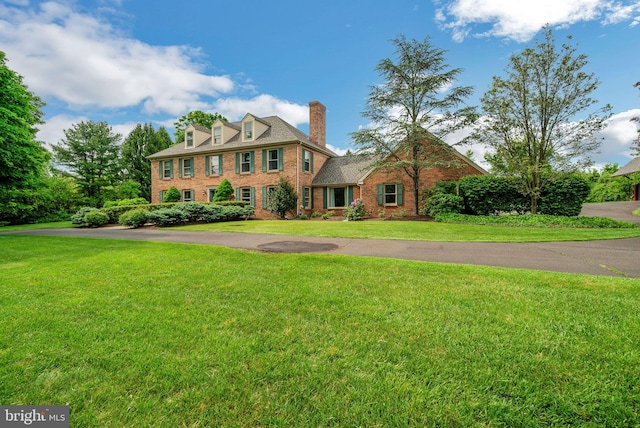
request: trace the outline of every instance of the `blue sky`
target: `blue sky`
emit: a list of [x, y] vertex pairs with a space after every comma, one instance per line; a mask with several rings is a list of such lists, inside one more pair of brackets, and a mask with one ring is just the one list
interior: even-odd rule
[[[179, 1], [153, 0], [58, 0], [54, 1], [6, 0], [0, 3], [0, 49], [7, 54], [8, 66], [23, 76], [26, 84], [47, 103], [45, 121], [37, 137], [48, 144], [60, 141], [64, 130], [83, 120], [106, 121], [124, 137], [138, 122], [166, 126], [172, 134], [172, 122], [193, 109], [220, 113], [231, 120], [238, 120], [247, 112], [260, 116], [276, 114], [308, 133], [308, 101], [319, 100], [327, 107], [327, 143], [339, 153], [351, 148], [349, 135], [369, 122], [361, 116], [370, 87], [382, 82], [373, 69], [381, 59], [394, 55], [390, 40], [400, 34], [420, 40], [429, 34], [433, 45], [446, 50], [449, 66], [464, 69], [458, 84], [475, 86], [475, 93], [467, 102], [475, 106], [495, 75], [502, 75], [510, 55], [530, 44], [542, 25], [549, 22], [559, 43], [570, 34], [580, 53], [588, 54], [590, 63], [587, 69], [603, 81], [594, 98], [612, 105], [614, 114], [605, 132], [601, 153], [592, 156], [598, 166], [611, 161], [622, 165], [630, 160], [630, 145], [637, 128], [629, 119], [640, 114], [640, 92], [632, 85], [640, 79], [640, 58], [637, 54], [640, 29], [640, 0], [544, 0], [528, 1], [498, 0], [397, 0], [393, 2], [373, 0], [311, 1], [298, 0], [225, 2], [216, 0]], [[483, 148], [474, 146], [475, 160], [481, 161]], [[460, 134], [451, 137], [452, 144]]]

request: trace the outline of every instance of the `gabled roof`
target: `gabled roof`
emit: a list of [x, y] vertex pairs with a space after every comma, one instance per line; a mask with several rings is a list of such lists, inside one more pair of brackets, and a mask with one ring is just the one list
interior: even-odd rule
[[192, 127], [197, 130], [203, 132], [210, 134], [211, 134], [211, 130], [203, 126], [193, 123], [195, 124], [191, 124]]
[[[196, 154], [221, 152], [243, 148], [250, 149], [256, 147], [292, 142], [300, 142], [308, 147], [324, 153], [331, 157], [336, 156], [335, 152], [311, 142], [308, 136], [301, 131], [286, 122], [277, 116], [268, 116], [270, 117], [259, 118], [259, 121], [270, 127], [269, 129], [253, 140], [248, 142], [242, 142], [240, 133], [225, 143], [213, 145], [212, 138], [209, 138], [197, 146], [192, 148], [185, 148], [181, 142], [161, 151], [148, 156], [148, 159], [166, 158], [180, 156], [190, 156]], [[240, 128], [242, 121], [238, 122], [226, 123], [225, 125]], [[210, 135], [211, 130], [204, 128]]]
[[612, 173], [612, 177], [622, 176], [626, 176], [635, 173], [640, 172], [640, 157], [636, 157], [613, 174]]
[[318, 172], [311, 185], [318, 186], [343, 185], [360, 183], [363, 178], [370, 172], [372, 163], [380, 157], [376, 155], [350, 155], [338, 157], [329, 158]]

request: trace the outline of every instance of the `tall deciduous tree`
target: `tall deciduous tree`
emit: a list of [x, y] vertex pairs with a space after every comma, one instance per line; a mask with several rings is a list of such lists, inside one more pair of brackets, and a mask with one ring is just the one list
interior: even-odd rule
[[103, 188], [117, 184], [117, 178], [120, 171], [120, 163], [118, 159], [120, 149], [121, 135], [113, 132], [111, 127], [105, 122], [96, 122], [89, 121], [74, 124], [72, 128], [64, 131], [65, 137], [58, 144], [52, 145], [54, 156], [54, 161], [77, 180], [83, 195], [87, 197], [90, 204], [102, 204], [103, 198], [101, 192]]
[[360, 153], [379, 154], [378, 160], [372, 165], [375, 169], [407, 175], [413, 184], [415, 214], [419, 213], [420, 180], [423, 171], [439, 166], [453, 166], [457, 163], [451, 155], [451, 148], [441, 140], [444, 136], [470, 123], [475, 117], [473, 109], [464, 106], [464, 100], [474, 92], [471, 86], [453, 86], [462, 69], [450, 68], [445, 59], [445, 51], [432, 45], [429, 36], [421, 42], [414, 39], [408, 42], [403, 35], [391, 41], [395, 46], [395, 59], [388, 58], [381, 60], [375, 69], [384, 80], [383, 84], [372, 86], [363, 116], [371, 120], [373, 127], [353, 133], [352, 138]]
[[121, 156], [123, 178], [126, 180], [132, 180], [140, 184], [141, 197], [150, 200], [151, 196], [151, 168], [150, 163], [145, 157], [169, 147], [173, 144], [169, 135], [165, 128], [161, 127], [156, 131], [151, 124], [138, 125], [129, 134], [122, 145]]
[[217, 113], [206, 113], [199, 110], [195, 110], [181, 117], [174, 123], [175, 129], [174, 135], [175, 137], [175, 142], [179, 142], [184, 141], [184, 136], [185, 128], [190, 124], [196, 124], [204, 127], [210, 129], [215, 121], [219, 119], [226, 122], [227, 120], [225, 117]]
[[544, 27], [542, 40], [536, 39], [535, 44], [510, 57], [505, 77], [494, 76], [492, 86], [481, 98], [485, 118], [471, 139], [488, 146], [494, 153], [487, 158], [499, 170], [506, 174], [519, 177], [523, 193], [531, 198], [531, 213], [536, 213], [545, 177], [555, 171], [570, 171], [589, 165], [589, 154], [599, 147], [600, 142], [595, 136], [598, 131], [604, 128], [606, 119], [610, 116], [610, 106], [606, 106], [580, 117], [578, 116], [598, 102], [590, 96], [599, 85], [599, 79], [584, 70], [588, 63], [586, 55], [577, 53], [576, 48], [566, 43], [557, 48], [551, 29]]
[[43, 123], [41, 119], [43, 115], [41, 108], [45, 105], [39, 98], [30, 92], [22, 82], [22, 77], [10, 69], [6, 64], [5, 54], [0, 51], [0, 220], [14, 221], [24, 217], [26, 212], [31, 209], [29, 202], [25, 198], [25, 193], [38, 187], [49, 158], [49, 154], [35, 138], [37, 131], [36, 125]]

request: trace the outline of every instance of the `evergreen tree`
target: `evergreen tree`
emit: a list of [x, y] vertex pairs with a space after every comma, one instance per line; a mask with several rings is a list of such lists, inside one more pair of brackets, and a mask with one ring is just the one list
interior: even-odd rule
[[120, 147], [121, 135], [113, 133], [112, 128], [105, 122], [95, 122], [90, 121], [74, 124], [71, 129], [63, 131], [66, 137], [57, 144], [52, 146], [56, 163], [77, 180], [82, 193], [87, 199], [88, 204], [99, 205], [103, 202], [102, 188], [117, 185], [121, 165], [118, 158]]
[[408, 176], [412, 183], [415, 204], [414, 213], [419, 215], [420, 182], [423, 171], [436, 167], [453, 167], [458, 166], [451, 148], [441, 140], [444, 136], [468, 124], [475, 119], [474, 110], [463, 106], [464, 99], [472, 94], [472, 88], [467, 86], [453, 86], [462, 69], [449, 67], [444, 56], [445, 51], [432, 45], [429, 36], [422, 42], [414, 40], [408, 42], [403, 35], [392, 41], [396, 48], [396, 60], [386, 58], [379, 62], [376, 69], [384, 80], [384, 84], [371, 86], [371, 90], [363, 116], [369, 119], [376, 127], [352, 133], [353, 142], [359, 147], [359, 153], [380, 155], [372, 166], [376, 170]]
[[122, 146], [121, 153], [122, 172], [124, 180], [132, 180], [140, 184], [140, 196], [148, 200], [151, 198], [151, 167], [150, 163], [145, 157], [149, 155], [165, 149], [172, 145], [171, 137], [163, 126], [157, 132], [151, 124], [138, 124], [134, 130], [129, 133]]
[[163, 198], [163, 202], [167, 203], [172, 202], [179, 202], [181, 199], [181, 194], [179, 190], [174, 186], [171, 186], [165, 193]]
[[294, 210], [296, 208], [298, 197], [293, 187], [285, 177], [280, 177], [278, 185], [269, 192], [267, 202], [267, 210], [272, 213], [277, 215], [282, 219], [284, 219], [287, 213]]
[[43, 115], [41, 109], [44, 105], [40, 98], [29, 92], [26, 86], [22, 84], [22, 77], [10, 69], [6, 64], [5, 54], [0, 51], [0, 221], [16, 222], [29, 217], [29, 212], [33, 209], [29, 200], [31, 192], [39, 187], [50, 155], [35, 138], [37, 131], [36, 125], [43, 123], [41, 119]]
[[231, 200], [234, 198], [233, 192], [234, 194], [233, 188], [229, 180], [225, 178], [216, 189], [212, 202], [217, 202]]

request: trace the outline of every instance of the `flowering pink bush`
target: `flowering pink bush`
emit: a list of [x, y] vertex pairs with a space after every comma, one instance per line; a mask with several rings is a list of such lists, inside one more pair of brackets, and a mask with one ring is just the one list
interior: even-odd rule
[[349, 204], [351, 205], [347, 209], [346, 217], [348, 221], [362, 220], [366, 215], [366, 211], [364, 202], [361, 199], [357, 198]]

